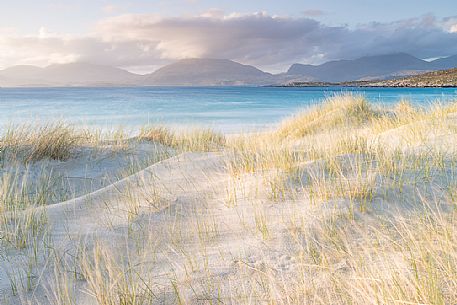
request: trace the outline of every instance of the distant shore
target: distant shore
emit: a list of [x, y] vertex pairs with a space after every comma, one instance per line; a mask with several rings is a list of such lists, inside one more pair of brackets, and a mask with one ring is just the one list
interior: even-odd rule
[[383, 80], [350, 81], [348, 82], [309, 82], [293, 81], [283, 85], [286, 87], [295, 87], [330, 86], [353, 87], [364, 87], [409, 88], [452, 88], [457, 87], [457, 68], [445, 70], [433, 71], [421, 74], [406, 77]]
[[309, 82], [286, 84], [266, 86], [269, 87], [282, 87], [286, 88], [291, 87], [297, 88], [302, 87], [350, 87], [373, 88], [457, 88], [457, 84], [447, 85], [442, 85], [438, 84], [434, 85], [424, 85], [402, 84], [390, 84], [386, 81], [374, 82], [361, 82], [350, 82], [336, 83], [314, 82]]

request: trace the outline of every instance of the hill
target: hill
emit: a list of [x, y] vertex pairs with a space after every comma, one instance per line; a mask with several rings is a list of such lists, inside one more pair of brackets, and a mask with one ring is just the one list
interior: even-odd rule
[[457, 87], [457, 68], [452, 69], [438, 71], [435, 71], [413, 76], [399, 79], [390, 80], [374, 82], [367, 83], [366, 86], [374, 86], [397, 87]]
[[456, 55], [448, 57], [437, 59], [431, 62], [430, 64], [433, 68], [435, 70], [444, 70], [457, 67], [457, 55]]
[[67, 86], [109, 86], [132, 85], [138, 82], [141, 76], [129, 72], [121, 69], [109, 66], [89, 64], [85, 63], [72, 63], [70, 64], [57, 64], [48, 66], [43, 68], [25, 65], [11, 67], [4, 70], [0, 71], [0, 86]]
[[230, 60], [220, 59], [184, 59], [175, 63], [165, 66], [146, 76], [143, 84], [148, 85], [165, 85], [188, 86], [193, 86], [198, 85], [202, 86], [225, 85], [251, 85], [270, 84], [274, 79], [273, 75], [269, 74], [249, 65], [244, 65]]

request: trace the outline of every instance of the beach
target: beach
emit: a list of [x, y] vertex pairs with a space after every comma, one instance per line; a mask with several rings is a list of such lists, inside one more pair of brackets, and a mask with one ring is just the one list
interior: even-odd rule
[[119, 132], [95, 132], [64, 123], [51, 123], [39, 128], [17, 127], [4, 133], [0, 141], [1, 162], [0, 205], [0, 304], [398, 304], [454, 304], [457, 299], [457, 225], [456, 218], [457, 186], [455, 179], [457, 172], [457, 103], [433, 104], [426, 108], [401, 100], [385, 105], [374, 103], [362, 95], [349, 93], [329, 96], [321, 103], [307, 107], [262, 131], [227, 135], [207, 128], [172, 129], [161, 126], [145, 126], [133, 136]]

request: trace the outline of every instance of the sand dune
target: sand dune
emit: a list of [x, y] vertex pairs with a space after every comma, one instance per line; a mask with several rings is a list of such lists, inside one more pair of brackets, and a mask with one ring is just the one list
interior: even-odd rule
[[[179, 154], [161, 160], [90, 192], [65, 201], [27, 209], [2, 211], [2, 230], [28, 236], [24, 244], [10, 237], [2, 243], [0, 281], [1, 301], [6, 304], [322, 304], [390, 304], [397, 303], [452, 304], [455, 300], [457, 261], [455, 219], [456, 159], [452, 144], [457, 140], [454, 105], [423, 111], [415, 109], [404, 103], [391, 110], [373, 109], [362, 97], [341, 96], [286, 121], [276, 131], [257, 134], [231, 136], [221, 148], [222, 139], [205, 132], [191, 145], [189, 137], [177, 137], [163, 129], [155, 129], [144, 137], [168, 145]], [[29, 228], [14, 231], [14, 225], [21, 219], [40, 230]], [[78, 162], [71, 158], [58, 164]], [[202, 135], [210, 144], [201, 145]]]

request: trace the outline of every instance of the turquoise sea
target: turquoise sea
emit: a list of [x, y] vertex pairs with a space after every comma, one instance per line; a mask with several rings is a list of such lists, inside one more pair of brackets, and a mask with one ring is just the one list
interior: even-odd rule
[[363, 94], [373, 103], [393, 104], [401, 99], [407, 99], [418, 105], [426, 106], [436, 101], [447, 103], [457, 98], [457, 88], [355, 88], [327, 87], [293, 88], [259, 87], [136, 87], [132, 88], [0, 88], [0, 132], [10, 125], [23, 124], [43, 124], [54, 121], [65, 121], [73, 124], [105, 129], [122, 128], [132, 131], [146, 124], [161, 124], [173, 127], [209, 127], [222, 132], [231, 133], [259, 130], [269, 127], [301, 109], [320, 102], [326, 97], [343, 92], [353, 92]]

